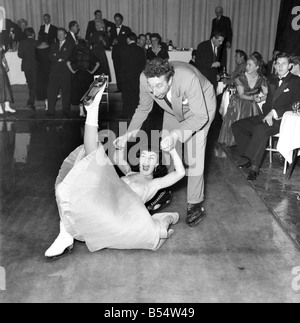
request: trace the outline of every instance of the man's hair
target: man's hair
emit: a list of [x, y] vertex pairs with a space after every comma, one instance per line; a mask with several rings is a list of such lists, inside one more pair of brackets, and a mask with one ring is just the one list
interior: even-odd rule
[[239, 56], [243, 57], [246, 62], [248, 60], [248, 56], [247, 55], [244, 51], [238, 49], [234, 52], [237, 52], [235, 53], [240, 55]]
[[99, 13], [103, 14], [102, 13], [102, 11], [98, 9], [98, 11], [97, 9], [94, 13], [95, 16]]
[[117, 12], [114, 16], [114, 18], [119, 18], [123, 20], [124, 20], [124, 18], [122, 14], [118, 13]]
[[145, 37], [147, 36], [144, 34], [139, 34], [138, 39], [142, 39], [140, 38]]
[[132, 33], [128, 33], [130, 34], [126, 37], [130, 39], [130, 41], [134, 41], [136, 44], [137, 40], [137, 35], [135, 33], [131, 32]]
[[66, 35], [68, 33], [66, 29], [62, 27], [61, 27], [57, 29], [57, 32], [60, 32], [61, 31], [65, 33]]
[[43, 18], [47, 17], [51, 19], [51, 16], [49, 14], [45, 14], [44, 13]]
[[147, 78], [151, 78], [165, 76], [167, 81], [169, 81], [171, 77], [175, 76], [175, 71], [173, 65], [170, 64], [168, 60], [164, 60], [160, 58], [157, 58], [153, 60], [148, 62], [145, 68], [144, 73], [146, 77]]
[[151, 34], [153, 33], [147, 32], [146, 35], [147, 36], [151, 37]]
[[77, 21], [71, 21], [69, 24], [69, 30], [71, 30], [77, 23], [78, 25]]
[[300, 65], [300, 56], [293, 56], [291, 59], [291, 63], [295, 65]]
[[26, 37], [31, 37], [35, 35], [35, 32], [33, 28], [29, 27], [30, 28], [26, 28], [25, 31]]
[[211, 38], [212, 39], [213, 38], [217, 38], [217, 39], [221, 37], [225, 37], [224, 33], [222, 31], [218, 30], [217, 30], [213, 32]]
[[289, 54], [285, 53], [280, 53], [277, 57], [276, 61], [277, 60], [281, 58], [285, 58], [288, 59], [289, 64], [291, 64], [292, 58]]

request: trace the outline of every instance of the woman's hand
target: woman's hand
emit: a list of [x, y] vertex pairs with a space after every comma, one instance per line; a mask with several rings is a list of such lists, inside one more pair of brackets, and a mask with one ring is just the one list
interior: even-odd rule
[[161, 143], [161, 147], [162, 151], [166, 152], [170, 152], [174, 149], [175, 149], [177, 142], [179, 138], [177, 134], [178, 133], [172, 133], [171, 135], [166, 137]]

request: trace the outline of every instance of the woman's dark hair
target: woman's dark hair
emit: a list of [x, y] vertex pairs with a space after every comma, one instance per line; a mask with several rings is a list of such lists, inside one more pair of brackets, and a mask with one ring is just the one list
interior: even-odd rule
[[291, 64], [298, 65], [300, 65], [300, 56], [293, 56], [291, 59]]
[[[140, 158], [142, 152], [144, 151], [153, 152], [154, 152], [159, 155], [158, 156], [159, 165], [154, 169], [153, 176], [154, 179], [159, 178], [161, 178], [167, 175], [168, 174], [168, 170], [166, 166], [162, 164], [162, 157], [163, 155], [161, 150], [159, 149], [154, 149], [151, 147], [144, 147], [143, 149], [142, 147], [137, 155], [137, 158]], [[139, 169], [140, 165], [136, 165], [138, 166], [133, 166], [132, 169], [133, 172], [139, 172]]]
[[150, 38], [152, 41], [152, 38], [157, 38], [159, 40], [159, 44], [161, 44], [162, 40], [162, 38], [158, 33], [155, 33], [151, 34]]
[[259, 67], [258, 72], [261, 75], [265, 75], [266, 73], [266, 69], [265, 64], [263, 60], [263, 58], [261, 54], [257, 52], [255, 52], [247, 59], [249, 60], [253, 60], [255, 64]]
[[169, 63], [168, 59], [164, 60], [160, 58], [156, 58], [153, 60], [148, 62], [144, 71], [146, 78], [151, 78], [165, 76], [167, 81], [169, 81], [171, 77], [173, 77], [175, 74], [174, 66]]

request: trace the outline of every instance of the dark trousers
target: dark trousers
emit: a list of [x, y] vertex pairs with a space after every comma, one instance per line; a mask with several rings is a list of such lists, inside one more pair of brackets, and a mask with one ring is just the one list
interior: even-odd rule
[[139, 102], [139, 83], [132, 86], [131, 81], [127, 80], [128, 81], [123, 83], [122, 92], [123, 110], [123, 114], [131, 118], [134, 114], [136, 109], [137, 109]]
[[27, 104], [30, 106], [34, 106], [35, 104], [36, 95], [37, 89], [37, 70], [35, 69], [31, 70], [26, 70], [24, 71], [29, 90], [29, 98]]
[[232, 125], [232, 129], [239, 151], [240, 155], [249, 158], [254, 166], [260, 167], [262, 163], [269, 138], [271, 136], [278, 134], [280, 130], [281, 121], [277, 121], [273, 120], [274, 124], [270, 127], [267, 123], [263, 123], [264, 116], [256, 116], [241, 120], [236, 122]]
[[65, 71], [59, 74], [57, 73], [50, 73], [47, 95], [48, 97], [48, 105], [49, 113], [53, 114], [55, 113], [55, 109], [58, 93], [59, 95], [59, 89], [61, 89], [62, 101], [62, 105], [64, 114], [69, 115], [71, 109], [70, 105], [71, 97], [71, 72], [67, 72]]
[[113, 60], [115, 72], [117, 84], [117, 87], [119, 91], [122, 91], [122, 87], [121, 72], [121, 68], [122, 66], [121, 61], [121, 57], [119, 55], [115, 55], [113, 58]]

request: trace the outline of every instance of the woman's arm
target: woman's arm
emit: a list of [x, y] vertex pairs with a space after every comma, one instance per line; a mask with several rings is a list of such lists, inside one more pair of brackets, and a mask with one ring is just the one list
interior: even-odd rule
[[100, 63], [98, 62], [96, 62], [96, 64], [93, 70], [92, 71], [88, 70], [88, 72], [92, 75], [97, 71], [100, 66]]
[[124, 152], [125, 154], [125, 149], [115, 150], [114, 156], [113, 158], [115, 163], [122, 172], [122, 173], [126, 175], [131, 172], [131, 168], [129, 164], [125, 159]]
[[78, 72], [73, 69], [70, 61], [69, 62], [68, 60], [67, 65], [72, 74], [77, 74], [75, 73]]
[[238, 93], [240, 98], [244, 100], [254, 101], [252, 100], [254, 100], [254, 96], [245, 95], [244, 92], [245, 94], [245, 90], [243, 86], [242, 85], [238, 85], [237, 88]]

